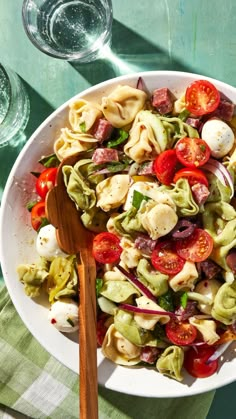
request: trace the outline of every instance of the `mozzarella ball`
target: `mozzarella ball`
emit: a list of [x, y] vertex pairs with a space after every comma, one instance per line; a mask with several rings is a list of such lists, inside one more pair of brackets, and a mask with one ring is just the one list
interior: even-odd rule
[[38, 234], [36, 242], [36, 249], [39, 255], [46, 258], [47, 260], [51, 261], [54, 257], [61, 256], [65, 257], [69, 255], [65, 254], [59, 247], [56, 236], [56, 230], [54, 226], [50, 224], [41, 228]]
[[78, 304], [73, 300], [69, 298], [64, 298], [59, 300], [52, 304], [48, 314], [48, 318], [52, 325], [61, 332], [68, 333], [74, 332], [74, 331], [78, 330], [79, 326]]
[[207, 304], [202, 303], [198, 303], [198, 307], [200, 311], [206, 314], [211, 314], [211, 311], [215, 296], [218, 291], [219, 287], [220, 289], [221, 284], [218, 280], [214, 279], [206, 279], [199, 282], [198, 282], [195, 288], [195, 291], [207, 297], [211, 300], [211, 303]]
[[218, 119], [210, 119], [205, 123], [203, 127], [201, 136], [203, 140], [207, 143], [211, 150], [211, 155], [216, 158], [221, 158], [228, 154], [232, 148], [234, 144], [234, 134], [231, 128], [224, 122]]

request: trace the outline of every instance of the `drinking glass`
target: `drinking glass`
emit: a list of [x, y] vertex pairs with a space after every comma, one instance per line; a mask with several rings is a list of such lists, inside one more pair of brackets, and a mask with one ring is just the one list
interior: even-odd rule
[[29, 108], [30, 110], [29, 100], [23, 84], [21, 80], [17, 74], [6, 66], [0, 64], [0, 147], [8, 143], [13, 140], [21, 134], [24, 130], [28, 121], [29, 115]]
[[23, 0], [22, 17], [25, 30], [29, 38], [37, 48], [47, 54], [56, 58], [84, 63], [93, 61], [101, 57], [104, 51], [111, 44], [112, 14], [112, 4], [111, 0]]

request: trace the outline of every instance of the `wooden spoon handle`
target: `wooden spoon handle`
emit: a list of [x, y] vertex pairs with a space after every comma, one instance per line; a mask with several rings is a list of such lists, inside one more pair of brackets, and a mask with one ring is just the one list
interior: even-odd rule
[[[98, 419], [98, 396], [97, 373], [97, 355], [96, 320], [96, 289], [95, 285], [96, 275], [96, 267], [94, 259], [92, 256], [91, 248], [81, 250], [80, 255], [80, 259], [78, 262], [78, 271], [80, 283], [80, 303], [79, 316], [80, 320], [79, 337], [80, 363], [80, 419]], [[89, 354], [86, 348], [90, 348]]]

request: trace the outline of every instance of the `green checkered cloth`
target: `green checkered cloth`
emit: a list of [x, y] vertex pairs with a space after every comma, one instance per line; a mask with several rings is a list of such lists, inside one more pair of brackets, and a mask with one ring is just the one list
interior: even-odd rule
[[[79, 380], [78, 375], [74, 373], [61, 364], [42, 348], [26, 328], [17, 313], [8, 295], [6, 287], [2, 286], [0, 290], [0, 418], [5, 419], [31, 418], [44, 419], [77, 419], [79, 415]], [[197, 396], [172, 399], [159, 399], [138, 397], [117, 393], [99, 386], [99, 419], [127, 419], [131, 418], [138, 419], [180, 419], [184, 418], [199, 419], [206, 419], [214, 395], [214, 391]]]

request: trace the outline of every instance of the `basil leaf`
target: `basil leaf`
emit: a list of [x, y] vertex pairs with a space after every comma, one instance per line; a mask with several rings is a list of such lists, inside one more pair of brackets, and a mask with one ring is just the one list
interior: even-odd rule
[[85, 133], [86, 133], [86, 123], [84, 122], [82, 122], [79, 126], [82, 132]]
[[58, 167], [60, 163], [59, 159], [57, 158], [56, 154], [53, 154], [46, 156], [40, 159], [39, 162], [41, 164], [47, 168], [54, 167]]
[[185, 122], [186, 121], [190, 114], [190, 113], [187, 109], [183, 109], [178, 116], [178, 118]]
[[132, 206], [136, 208], [137, 209], [139, 209], [141, 204], [143, 200], [148, 201], [150, 198], [149, 197], [144, 195], [138, 191], [136, 190], [134, 190], [132, 204]]
[[180, 302], [181, 306], [185, 309], [187, 306], [188, 296], [187, 292], [185, 292], [181, 295], [180, 300]]
[[163, 294], [163, 295], [158, 297], [158, 302], [159, 306], [163, 308], [164, 310], [173, 312], [174, 311], [173, 296], [173, 292], [170, 290], [168, 290], [167, 293]]
[[96, 278], [96, 292], [97, 298], [100, 294], [100, 292], [102, 288], [104, 280], [103, 282], [103, 279], [99, 278]]
[[31, 201], [27, 203], [26, 206], [27, 209], [30, 213], [32, 209], [35, 205], [36, 205], [38, 201]]
[[116, 147], [116, 146], [121, 144], [128, 138], [129, 134], [125, 130], [119, 129], [117, 130], [118, 134], [117, 138], [113, 139], [112, 139], [109, 141], [108, 142], [106, 146], [108, 147], [106, 148], [112, 148]]

